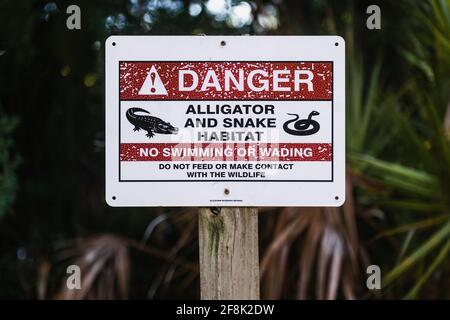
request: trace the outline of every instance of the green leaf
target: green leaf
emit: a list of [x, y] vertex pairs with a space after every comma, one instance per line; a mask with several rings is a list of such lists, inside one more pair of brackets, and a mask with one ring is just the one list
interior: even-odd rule
[[424, 243], [398, 265], [387, 274], [383, 283], [383, 288], [390, 284], [415, 264], [421, 259], [427, 255], [438, 245], [445, 239], [450, 235], [450, 220], [439, 230]]
[[427, 270], [420, 278], [417, 282], [415, 286], [408, 292], [404, 298], [405, 299], [415, 299], [419, 293], [421, 289], [428, 279], [443, 262], [447, 257], [450, 249], [450, 239], [449, 239], [440, 251], [439, 253]]

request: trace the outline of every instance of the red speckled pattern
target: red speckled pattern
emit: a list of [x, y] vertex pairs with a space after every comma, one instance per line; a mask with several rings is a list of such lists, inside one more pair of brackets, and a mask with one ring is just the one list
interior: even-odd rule
[[[289, 161], [332, 161], [332, 144], [328, 143], [288, 143], [270, 144], [248, 143], [200, 143], [196, 144], [186, 143], [122, 143], [120, 146], [120, 160], [123, 161]], [[187, 154], [184, 152], [193, 152], [193, 154]], [[142, 152], [147, 151], [148, 155]]]
[[[333, 67], [332, 62], [120, 62], [120, 100], [127, 100], [332, 100], [332, 85]], [[138, 94], [150, 70], [154, 66], [168, 94]], [[179, 70], [193, 70], [199, 75], [199, 85], [191, 91], [179, 91]], [[294, 70], [310, 70], [313, 74], [313, 90], [309, 92], [306, 84], [300, 84], [298, 92], [294, 90]], [[224, 88], [224, 76], [225, 70], [230, 70], [235, 78], [239, 80], [239, 69], [243, 69], [244, 79], [244, 89], [240, 90], [232, 84], [227, 92]], [[261, 70], [269, 75], [265, 77], [260, 74], [255, 75], [252, 83], [259, 86], [259, 81], [267, 79], [269, 83], [268, 90], [258, 91], [251, 90], [246, 80], [249, 73], [254, 70]], [[274, 91], [273, 80], [273, 70], [288, 70], [290, 74], [284, 74], [280, 77], [290, 80], [280, 84], [278, 86], [290, 88], [290, 91]], [[221, 89], [217, 91], [217, 87], [209, 87], [201, 91], [202, 81], [209, 70], [214, 70]], [[186, 85], [191, 85], [190, 78], [186, 76]], [[301, 75], [302, 80], [307, 75]]]

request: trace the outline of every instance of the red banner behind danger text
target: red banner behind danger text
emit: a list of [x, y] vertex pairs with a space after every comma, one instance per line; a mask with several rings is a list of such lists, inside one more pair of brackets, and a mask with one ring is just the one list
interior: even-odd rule
[[333, 67], [332, 62], [120, 62], [120, 100], [127, 100], [332, 100], [332, 89]]

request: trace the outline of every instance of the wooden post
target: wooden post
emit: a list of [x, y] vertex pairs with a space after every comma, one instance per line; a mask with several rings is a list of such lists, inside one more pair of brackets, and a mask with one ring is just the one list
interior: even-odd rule
[[232, 208], [224, 207], [222, 208], [200, 208], [199, 213], [200, 284], [201, 288], [201, 299], [205, 300], [246, 299], [258, 300], [260, 296], [259, 287], [258, 229], [258, 223], [257, 208]]

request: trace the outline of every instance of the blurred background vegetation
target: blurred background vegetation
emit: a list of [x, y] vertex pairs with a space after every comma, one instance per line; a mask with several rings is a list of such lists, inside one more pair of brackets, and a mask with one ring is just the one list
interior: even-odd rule
[[[0, 0], [0, 298], [38, 299], [53, 298], [135, 298], [154, 299], [199, 297], [197, 218], [195, 209], [147, 208], [109, 208], [104, 202], [104, 40], [111, 34], [202, 34], [299, 35], [339, 34], [347, 40], [347, 201], [343, 208], [265, 208], [260, 214], [261, 285], [263, 298], [357, 299], [450, 298], [450, 0], [346, 1], [316, 0], [312, 1], [264, 0], [242, 1], [96, 0], [74, 1]], [[83, 273], [81, 291], [65, 290], [65, 268], [72, 263], [80, 265]], [[369, 291], [366, 287], [366, 266], [376, 264], [382, 268], [383, 290]], [[76, 3], [81, 7], [82, 31], [69, 31], [66, 27], [66, 7]], [[372, 4], [381, 6], [382, 30], [368, 30], [366, 8]]]

